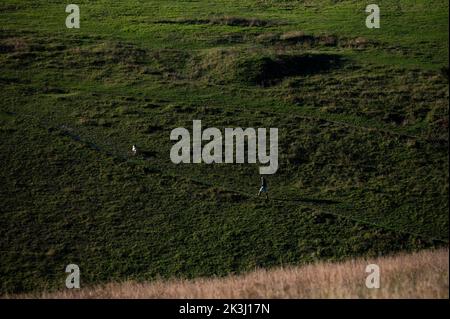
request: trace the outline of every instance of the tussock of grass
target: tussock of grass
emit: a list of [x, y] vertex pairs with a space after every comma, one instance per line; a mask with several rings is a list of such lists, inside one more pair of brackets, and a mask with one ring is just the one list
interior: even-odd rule
[[5, 38], [0, 40], [0, 54], [5, 53], [27, 51], [29, 47], [28, 43], [26, 39], [21, 37], [8, 37], [10, 38]]
[[280, 46], [294, 46], [307, 48], [334, 47], [356, 49], [365, 49], [372, 48], [381, 45], [375, 41], [362, 37], [351, 38], [347, 37], [340, 37], [330, 34], [319, 35], [309, 34], [303, 31], [289, 31], [281, 34], [278, 33], [270, 32], [260, 34], [256, 37], [255, 41], [259, 43]]
[[285, 42], [297, 44], [299, 43], [306, 44], [311, 46], [317, 43], [321, 45], [330, 46], [337, 46], [338, 40], [336, 36], [329, 35], [325, 36], [316, 36], [304, 34], [306, 33], [302, 31], [291, 31], [284, 33], [280, 36], [280, 40]]

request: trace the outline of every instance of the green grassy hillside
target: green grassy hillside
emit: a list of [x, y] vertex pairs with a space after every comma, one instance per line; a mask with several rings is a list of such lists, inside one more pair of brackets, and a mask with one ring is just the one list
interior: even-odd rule
[[[77, 1], [81, 9], [81, 29], [65, 28], [65, 4], [55, 1], [2, 0], [0, 7], [0, 293], [63, 288], [67, 263], [79, 264], [83, 284], [129, 279], [146, 280], [162, 277], [187, 277], [223, 275], [285, 264], [301, 264], [319, 259], [338, 260], [352, 256], [373, 256], [448, 244], [448, 102], [448, 1], [378, 0], [381, 11], [381, 29], [365, 28], [365, 1], [272, 1], [268, 0], [158, 1]], [[195, 119], [201, 119], [204, 127], [279, 127], [279, 171], [268, 179], [271, 201], [255, 198], [260, 183], [257, 164], [173, 164], [169, 158], [171, 129], [181, 126], [191, 129]], [[138, 158], [130, 155], [131, 144], [137, 144], [142, 151]]]

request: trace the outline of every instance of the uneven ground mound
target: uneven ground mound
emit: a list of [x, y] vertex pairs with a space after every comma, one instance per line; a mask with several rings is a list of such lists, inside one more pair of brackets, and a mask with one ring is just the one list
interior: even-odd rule
[[341, 65], [342, 61], [341, 56], [334, 54], [320, 54], [310, 53], [288, 54], [265, 53], [256, 51], [245, 52], [237, 50], [225, 49], [214, 49], [194, 59], [190, 65], [190, 74], [195, 78], [203, 77], [209, 81], [220, 83], [236, 82], [255, 85], [268, 86], [275, 84], [287, 77], [314, 74], [328, 71]]

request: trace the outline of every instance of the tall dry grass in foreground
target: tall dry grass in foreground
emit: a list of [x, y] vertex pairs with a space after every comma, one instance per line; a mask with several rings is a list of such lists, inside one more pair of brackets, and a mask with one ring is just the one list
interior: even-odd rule
[[[37, 296], [27, 295], [19, 297], [60, 298], [449, 298], [449, 248], [445, 249], [423, 251], [411, 254], [401, 254], [396, 256], [353, 260], [340, 263], [320, 263], [297, 267], [280, 268], [269, 270], [258, 270], [244, 275], [221, 278], [201, 278], [193, 280], [181, 280], [159, 281], [144, 283], [127, 282], [121, 283], [112, 283], [100, 286], [70, 290], [53, 293], [44, 293]], [[381, 287], [377, 289], [367, 289], [365, 283], [367, 274], [365, 270], [367, 265], [372, 263], [379, 264], [381, 276]]]

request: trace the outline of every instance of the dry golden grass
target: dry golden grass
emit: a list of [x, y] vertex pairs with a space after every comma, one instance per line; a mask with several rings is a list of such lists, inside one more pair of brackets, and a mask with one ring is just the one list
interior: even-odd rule
[[[296, 267], [279, 268], [270, 270], [259, 270], [239, 276], [231, 276], [223, 278], [201, 278], [193, 280], [180, 280], [158, 281], [146, 283], [127, 282], [121, 283], [112, 283], [100, 286], [36, 295], [22, 295], [18, 298], [176, 298], [354, 298], [449, 298], [449, 253], [448, 249], [431, 250], [380, 258], [352, 260], [340, 263], [319, 263]], [[365, 283], [367, 274], [365, 271], [367, 264], [379, 264], [381, 277], [381, 287], [377, 289], [367, 289]]]

